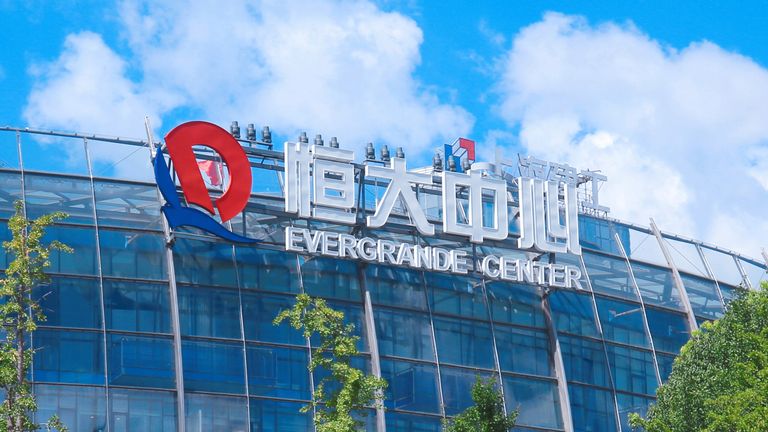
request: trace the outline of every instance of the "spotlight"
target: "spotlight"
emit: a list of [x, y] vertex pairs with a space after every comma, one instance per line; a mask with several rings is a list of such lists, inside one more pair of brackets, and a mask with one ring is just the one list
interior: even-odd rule
[[239, 139], [240, 137], [240, 128], [237, 121], [233, 121], [230, 128], [231, 133], [234, 138]]

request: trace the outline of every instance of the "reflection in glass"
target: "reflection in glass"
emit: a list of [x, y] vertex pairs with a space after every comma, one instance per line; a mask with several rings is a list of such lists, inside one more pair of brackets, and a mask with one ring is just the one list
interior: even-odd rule
[[486, 322], [477, 322], [473, 321], [439, 317], [433, 318], [438, 356], [441, 363], [488, 368], [494, 368], [494, 360], [490, 324]]
[[652, 395], [654, 394], [657, 387], [657, 382], [653, 356], [650, 351], [644, 351], [617, 346], [609, 344], [606, 346], [610, 365], [612, 368], [614, 382], [616, 390]]
[[536, 330], [523, 329], [500, 324], [495, 324], [494, 332], [501, 370], [504, 371], [546, 376], [553, 376], [553, 367], [549, 350], [549, 340], [545, 332]]
[[584, 252], [582, 255], [593, 290], [596, 292], [617, 296], [633, 300], [637, 300], [637, 295], [627, 268], [626, 262], [624, 259]]
[[228, 338], [241, 339], [240, 321], [240, 302], [237, 290], [219, 288], [178, 285], [178, 293], [180, 330], [182, 335]]
[[237, 287], [237, 280], [235, 267], [232, 255], [233, 247], [229, 244], [201, 241], [177, 238], [173, 246], [175, 268], [177, 281], [184, 283], [214, 286], [224, 286]]
[[387, 411], [386, 414], [386, 423], [388, 431], [393, 432], [441, 432], [442, 419], [438, 417], [432, 417]]
[[560, 343], [566, 379], [570, 382], [574, 381], [584, 383], [610, 388], [611, 384], [607, 361], [603, 343], [595, 340], [577, 337], [573, 337], [559, 334], [558, 339]]
[[24, 178], [25, 186], [25, 201], [28, 218], [34, 219], [46, 214], [61, 211], [67, 214], [66, 223], [94, 225], [93, 201], [90, 180], [44, 175], [26, 174]]
[[568, 388], [571, 405], [571, 412], [575, 432], [606, 432], [618, 430], [616, 424], [613, 397], [611, 391], [601, 390], [597, 389], [575, 384], [569, 384]]
[[104, 280], [103, 284], [104, 290], [104, 303], [107, 328], [113, 330], [160, 333], [170, 333], [169, 287], [166, 283], [160, 284], [145, 282], [139, 282]]
[[569, 291], [554, 291], [549, 296], [550, 308], [552, 312], [556, 328], [558, 332], [566, 332], [586, 336], [599, 337], [598, 330], [596, 324], [591, 296], [586, 293], [582, 294]]
[[238, 394], [245, 394], [243, 348], [241, 343], [214, 342], [185, 340], [182, 343], [182, 350], [184, 374], [184, 388], [188, 391], [205, 391]]
[[426, 310], [426, 300], [423, 289], [422, 277], [419, 273], [408, 270], [386, 266], [374, 265], [367, 266], [365, 275], [366, 281], [366, 288], [371, 297], [371, 301], [375, 304], [381, 304], [422, 310]]
[[109, 385], [157, 388], [175, 388], [175, 379], [172, 340], [163, 338], [136, 336], [117, 334], [107, 334], [109, 372]]
[[303, 413], [299, 411], [305, 404], [301, 403], [252, 398], [250, 400], [250, 417], [251, 431], [266, 432], [283, 432], [281, 431], [310, 432], [313, 430], [311, 413]]
[[39, 325], [52, 326], [88, 328], [101, 328], [101, 312], [99, 287], [97, 279], [81, 279], [57, 277], [52, 279], [50, 284], [39, 286], [34, 289], [34, 297], [39, 303], [42, 311], [47, 319]]
[[77, 253], [67, 253], [56, 251], [51, 251], [51, 264], [48, 270], [50, 272], [85, 275], [98, 275], [98, 271], [96, 263], [96, 237], [94, 228], [78, 227], [69, 227], [57, 225], [48, 227], [44, 236], [43, 241], [48, 243], [54, 240], [57, 240], [71, 247]]
[[176, 431], [176, 396], [172, 392], [127, 389], [117, 388], [110, 388], [109, 405], [110, 430], [116, 432], [146, 431], [169, 432]]
[[241, 283], [243, 288], [288, 293], [299, 293], [299, 279], [296, 255], [278, 251], [262, 250], [251, 247], [236, 247], [237, 265]]
[[656, 399], [632, 395], [617, 393], [618, 408], [622, 426], [622, 430], [631, 431], [628, 420], [630, 413], [637, 413], [644, 418], [646, 417], [647, 411], [650, 405], [654, 403]]
[[432, 336], [429, 318], [426, 314], [414, 312], [404, 312], [377, 307], [374, 312], [379, 351], [380, 355], [388, 355], [434, 361], [434, 354], [432, 346]]
[[186, 431], [193, 432], [248, 432], [248, 414], [246, 397], [237, 397], [202, 395], [187, 393], [185, 397], [186, 411], [185, 421], [186, 425]]
[[159, 234], [141, 233], [133, 231], [119, 231], [100, 229], [99, 234], [101, 253], [102, 272], [106, 276], [163, 280], [167, 278], [164, 255], [165, 249], [163, 237]]
[[286, 323], [278, 326], [273, 325], [273, 320], [281, 310], [291, 308], [295, 298], [281, 295], [249, 292], [242, 292], [244, 329], [246, 339], [253, 341], [269, 342], [276, 343], [306, 346], [306, 340], [300, 331], [294, 329]]
[[443, 313], [483, 319], [487, 319], [488, 314], [484, 299], [481, 282], [467, 277], [459, 277], [455, 275], [434, 273], [427, 273], [426, 278], [426, 285], [433, 313]]
[[541, 290], [533, 286], [512, 284], [501, 282], [486, 283], [487, 295], [493, 321], [498, 322], [544, 328], [545, 324], [545, 319], [542, 305]]
[[250, 395], [309, 400], [310, 396], [308, 363], [309, 361], [306, 349], [294, 349], [264, 346], [251, 345], [247, 346], [248, 378]]
[[681, 311], [685, 309], [683, 305], [671, 271], [664, 268], [643, 264], [636, 262], [632, 262], [631, 264], [637, 285], [645, 303], [655, 305], [676, 309]]
[[555, 381], [532, 380], [508, 375], [503, 375], [504, 394], [508, 411], [519, 410], [519, 416], [516, 423], [525, 426], [533, 426], [545, 428], [562, 428], [563, 424], [559, 407], [559, 398]]
[[117, 227], [159, 231], [162, 230], [162, 224], [157, 187], [146, 185], [99, 180], [94, 180], [94, 187], [96, 202], [96, 213], [100, 227]]
[[357, 300], [361, 299], [360, 293], [359, 280], [355, 263], [348, 261], [344, 261], [318, 257], [301, 258], [301, 265], [302, 279], [305, 291], [308, 295], [330, 298]]
[[605, 338], [611, 341], [644, 347], [651, 347], [645, 331], [641, 305], [636, 303], [631, 303], [615, 300], [611, 300], [598, 297], [596, 301], [601, 322]]
[[68, 428], [73, 431], [106, 431], [106, 423], [107, 399], [105, 387], [68, 386], [60, 385], [34, 385], [34, 391], [38, 409], [34, 414], [36, 423], [41, 424], [47, 422], [53, 415], [57, 415]]
[[721, 317], [723, 312], [723, 307], [720, 301], [716, 286], [713, 281], [681, 273], [681, 277], [689, 299], [692, 308], [695, 315], [710, 319], [715, 319]]
[[442, 366], [440, 370], [445, 408], [446, 415], [455, 415], [461, 412], [473, 404], [471, 397], [471, 389], [475, 382], [477, 377], [486, 379], [492, 376], [498, 378], [498, 375], [489, 373], [457, 368]]
[[35, 381], [42, 382], [54, 382], [103, 385], [105, 381], [103, 347], [101, 334], [96, 332], [49, 330], [36, 330], [33, 340], [35, 349], [33, 364]]
[[382, 359], [381, 364], [382, 377], [388, 382], [384, 403], [387, 409], [400, 409], [404, 410], [439, 414], [438, 389], [436, 367], [432, 365], [413, 363], [401, 361]]
[[659, 350], [677, 354], [682, 346], [687, 342], [690, 337], [690, 331], [687, 318], [683, 315], [660, 310], [648, 307], [646, 310], [648, 324], [650, 332], [653, 338], [655, 350]]

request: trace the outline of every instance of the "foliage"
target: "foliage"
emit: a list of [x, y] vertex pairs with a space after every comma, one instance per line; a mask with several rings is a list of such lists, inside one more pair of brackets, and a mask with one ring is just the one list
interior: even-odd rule
[[316, 385], [312, 404], [302, 409], [303, 413], [311, 409], [315, 410], [314, 421], [317, 432], [352, 432], [361, 427], [362, 423], [354, 418], [355, 414], [364, 416], [371, 403], [380, 404], [381, 396], [387, 385], [386, 380], [365, 373], [351, 366], [351, 359], [358, 354], [356, 343], [359, 337], [353, 335], [354, 325], [344, 323], [344, 314], [329, 307], [324, 300], [312, 298], [305, 294], [299, 294], [293, 307], [288, 310], [281, 311], [274, 320], [274, 324], [278, 325], [287, 319], [292, 327], [302, 331], [306, 339], [317, 334], [320, 339], [320, 346], [313, 350], [308, 370], [313, 371], [318, 368], [331, 372]]
[[742, 290], [737, 298], [731, 302], [724, 316], [718, 321], [704, 324], [684, 347], [675, 362], [668, 382], [658, 389], [656, 404], [649, 409], [647, 420], [634, 413], [629, 419], [634, 428], [642, 427], [649, 432], [683, 432], [692, 431], [715, 432], [726, 431], [733, 432], [768, 431], [768, 283], [763, 282], [761, 289], [756, 291]]
[[445, 432], [508, 432], [514, 425], [519, 412], [515, 411], [507, 415], [504, 412], [504, 405], [503, 398], [497, 386], [496, 380], [492, 378], [484, 380], [478, 377], [471, 391], [472, 399], [475, 404], [446, 423]]
[[45, 317], [38, 303], [33, 300], [32, 293], [33, 288], [50, 280], [44, 271], [50, 264], [50, 253], [55, 250], [71, 252], [69, 247], [57, 241], [46, 244], [42, 241], [46, 227], [67, 216], [59, 212], [43, 216], [33, 221], [28, 220], [24, 215], [22, 203], [17, 201], [15, 205], [16, 214], [9, 219], [8, 226], [12, 234], [12, 239], [3, 243], [4, 249], [13, 259], [5, 271], [5, 276], [0, 282], [0, 316], [5, 332], [5, 340], [0, 342], [0, 387], [5, 393], [5, 400], [0, 407], [0, 432], [20, 432], [37, 430], [38, 427], [61, 431], [67, 430], [57, 416], [53, 416], [45, 425], [35, 425], [29, 416], [38, 409], [27, 379], [27, 373], [32, 360], [33, 350], [28, 346], [30, 334], [37, 329], [37, 322], [44, 321]]

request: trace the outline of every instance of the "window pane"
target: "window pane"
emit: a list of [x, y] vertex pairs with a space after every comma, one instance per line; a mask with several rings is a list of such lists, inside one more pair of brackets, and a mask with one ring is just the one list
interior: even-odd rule
[[85, 332], [50, 330], [37, 330], [33, 338], [35, 351], [34, 356], [34, 380], [38, 382], [55, 382], [103, 385], [105, 380], [104, 371], [103, 343], [101, 334], [94, 332]]
[[47, 319], [39, 325], [52, 326], [90, 328], [101, 328], [100, 293], [97, 279], [79, 279], [59, 277], [52, 279], [50, 284], [36, 287], [34, 291], [35, 298], [39, 303], [42, 311]]
[[173, 245], [175, 271], [178, 282], [200, 285], [208, 285], [237, 287], [237, 281], [232, 253], [232, 245], [207, 241], [200, 241], [178, 238]]
[[690, 331], [687, 320], [685, 315], [658, 310], [651, 308], [646, 308], [647, 319], [651, 335], [652, 335], [655, 349], [672, 353], [677, 354], [682, 346], [687, 342], [690, 336]]
[[480, 377], [486, 379], [492, 376], [497, 377], [499, 375], [489, 373], [449, 367], [441, 367], [440, 372], [446, 414], [451, 416], [460, 413], [473, 404], [471, 397], [471, 389], [476, 381], [476, 377]]
[[612, 341], [633, 345], [645, 347], [650, 347], [649, 341], [645, 331], [641, 306], [639, 304], [601, 298], [596, 299], [599, 314], [605, 338]]
[[574, 292], [564, 291], [553, 291], [549, 297], [550, 305], [555, 323], [556, 329], [560, 332], [565, 332], [588, 336], [599, 337], [594, 314], [594, 310], [591, 296], [587, 294], [579, 294]]
[[675, 357], [673, 356], [657, 353], [656, 356], [657, 362], [659, 369], [660, 375], [662, 382], [666, 382], [672, 370], [673, 364]]
[[250, 345], [247, 348], [248, 374], [249, 391], [251, 395], [308, 400], [311, 398], [309, 385], [308, 356], [306, 349], [295, 349]]
[[35, 421], [39, 424], [46, 422], [54, 415], [58, 416], [70, 431], [102, 431], [106, 430], [107, 395], [104, 387], [67, 386], [57, 385], [35, 385], [34, 390], [38, 410], [35, 414]]
[[741, 265], [753, 289], [758, 289], [763, 281], [768, 281], [768, 274], [765, 265], [756, 265], [752, 263], [742, 259], [740, 259]]
[[441, 418], [437, 417], [429, 417], [417, 415], [393, 412], [389, 411], [385, 413], [387, 429], [392, 432], [440, 432], [442, 428]]
[[568, 386], [572, 417], [575, 432], [610, 432], [618, 430], [616, 423], [614, 400], [610, 391], [601, 390], [578, 385], [572, 384]]
[[94, 224], [93, 200], [90, 181], [86, 179], [79, 179], [54, 176], [49, 176], [30, 174], [26, 174], [24, 178], [25, 184], [25, 198], [28, 217], [32, 219], [58, 211], [65, 212], [68, 216], [64, 222], [92, 225]]
[[146, 282], [138, 282], [103, 280], [104, 289], [107, 329], [116, 330], [161, 333], [170, 333], [169, 285], [165, 284], [158, 284]]
[[722, 316], [723, 308], [718, 295], [716, 286], [713, 281], [692, 276], [685, 274], [681, 274], [682, 281], [688, 295], [694, 314], [709, 319], [715, 319]]
[[162, 235], [134, 232], [105, 230], [100, 228], [99, 235], [102, 257], [102, 271], [105, 276], [111, 276], [133, 278], [154, 279], [161, 280], [167, 278], [165, 258], [164, 241]]
[[246, 432], [248, 428], [248, 422], [247, 403], [245, 398], [219, 396], [186, 394], [185, 398], [186, 406], [186, 431], [191, 432]]
[[570, 382], [574, 381], [599, 386], [610, 388], [611, 384], [607, 361], [603, 343], [589, 339], [561, 335], [558, 337], [562, 354], [566, 378]]
[[488, 319], [488, 314], [484, 299], [481, 281], [465, 277], [435, 273], [426, 273], [426, 285], [433, 313], [445, 313], [483, 319]]
[[490, 327], [489, 323], [438, 317], [434, 317], [434, 325], [438, 356], [441, 363], [488, 368], [494, 368], [494, 359]]
[[[148, 159], [149, 148], [145, 145], [133, 145], [121, 143], [106, 142], [91, 138], [88, 141], [88, 147], [91, 157], [92, 169], [94, 177], [118, 177], [122, 179], [139, 180], [149, 181], [154, 179], [152, 167]], [[147, 139], [145, 135], [143, 139]]]
[[612, 369], [614, 380], [616, 390], [637, 393], [653, 395], [657, 387], [657, 383], [652, 353], [648, 351], [643, 351], [607, 344], [607, 350], [608, 356]]
[[556, 383], [545, 381], [534, 380], [504, 375], [504, 391], [507, 409], [510, 412], [515, 409], [519, 410], [519, 416], [516, 423], [524, 426], [533, 426], [547, 428], [562, 428], [563, 424], [559, 404], [559, 398]]
[[677, 309], [681, 311], [685, 309], [683, 305], [671, 271], [664, 268], [632, 262], [631, 264], [634, 276], [641, 294], [645, 303]]
[[375, 304], [381, 304], [411, 308], [422, 310], [426, 310], [426, 300], [423, 289], [423, 281], [420, 273], [404, 269], [384, 266], [372, 265], [367, 266], [365, 275], [366, 281], [366, 287], [371, 297], [371, 301]]
[[633, 300], [637, 300], [637, 295], [627, 268], [626, 261], [623, 259], [588, 253], [584, 252], [583, 256], [584, 262], [594, 291], [597, 292], [621, 297]]
[[247, 292], [242, 292], [244, 328], [246, 339], [253, 341], [270, 342], [306, 346], [306, 340], [300, 331], [293, 329], [286, 321], [278, 326], [273, 325], [273, 321], [280, 311], [291, 307], [295, 302], [294, 297]]
[[[23, 134], [21, 137], [22, 157], [25, 170], [43, 171], [87, 175], [88, 171], [86, 162], [84, 142], [82, 138], [77, 138]], [[40, 157], [43, 153], [46, 157]]]
[[553, 374], [553, 368], [549, 351], [549, 342], [546, 332], [524, 329], [498, 324], [494, 328], [500, 366], [503, 371], [549, 376]]
[[202, 286], [186, 286], [178, 285], [179, 314], [181, 334], [186, 335], [241, 339], [240, 318], [240, 309], [239, 296], [237, 290], [206, 287]]
[[738, 268], [734, 259], [731, 255], [712, 249], [706, 247], [702, 247], [704, 255], [716, 279], [735, 286], [741, 285], [743, 282], [743, 276]]
[[386, 391], [384, 403], [387, 409], [397, 409], [439, 414], [438, 386], [437, 381], [437, 371], [435, 365], [430, 365], [382, 359], [381, 364], [382, 377], [387, 381], [388, 385]]
[[175, 388], [175, 381], [172, 339], [166, 339], [115, 334], [108, 334], [108, 356], [110, 381], [110, 385], [141, 387], [168, 388]]
[[47, 243], [52, 241], [57, 240], [67, 245], [73, 249], [75, 253], [67, 253], [56, 251], [51, 251], [51, 265], [48, 271], [52, 272], [85, 275], [98, 275], [98, 271], [96, 263], [96, 237], [94, 228], [79, 227], [51, 226], [46, 229], [46, 233], [43, 241]]
[[94, 184], [97, 216], [100, 227], [120, 227], [162, 231], [162, 224], [157, 187], [145, 185], [95, 180]]
[[270, 400], [251, 398], [250, 403], [250, 420], [252, 432], [283, 432], [281, 431], [309, 432], [313, 431], [311, 413], [301, 413], [300, 409], [305, 404], [293, 402], [286, 402]]
[[206, 391], [241, 394], [245, 393], [245, 378], [243, 352], [243, 346], [239, 343], [212, 342], [184, 340], [182, 344], [185, 390], [192, 391]]
[[355, 262], [316, 257], [299, 259], [301, 263], [302, 281], [306, 292], [312, 296], [342, 299], [361, 300], [358, 273]]
[[493, 320], [497, 322], [516, 324], [543, 328], [545, 325], [545, 321], [540, 290], [533, 286], [503, 283], [504, 282], [494, 282], [492, 283], [486, 283], [487, 294]]
[[[0, 196], [0, 217], [4, 218], [8, 218], [15, 213], [15, 209], [14, 205], [15, 201], [22, 199], [21, 180], [21, 175], [17, 173], [4, 172], [0, 172], [0, 188], [3, 192]], [[0, 145], [0, 149], [4, 146]]]
[[645, 230], [640, 230], [628, 227], [629, 237], [629, 248], [625, 243], [625, 248], [628, 258], [666, 267], [668, 263], [662, 251], [656, 236], [649, 231]]
[[114, 432], [148, 431], [159, 432], [176, 432], [176, 397], [174, 393], [158, 391], [134, 390], [115, 388], [110, 388], [110, 430]]
[[379, 350], [380, 354], [434, 361], [434, 354], [432, 346], [432, 336], [429, 318], [426, 314], [414, 312], [403, 312], [377, 307], [374, 313]]
[[243, 288], [286, 293], [298, 293], [300, 289], [296, 255], [283, 252], [267, 250], [260, 250], [255, 248], [237, 247], [236, 252], [240, 280]]
[[630, 413], [639, 413], [644, 419], [646, 416], [648, 407], [655, 402], [655, 398], [648, 398], [632, 395], [617, 393], [617, 396], [619, 412], [622, 424], [622, 430], [631, 431], [628, 420]]
[[709, 276], [707, 271], [695, 245], [691, 243], [670, 238], [664, 237], [665, 244], [678, 270], [705, 277]]
[[[610, 221], [582, 215], [579, 215], [579, 239], [580, 243], [583, 247], [616, 255], [620, 255], [620, 251], [616, 243], [614, 234], [616, 231], [615, 224]], [[621, 236], [623, 242], [625, 236]]]

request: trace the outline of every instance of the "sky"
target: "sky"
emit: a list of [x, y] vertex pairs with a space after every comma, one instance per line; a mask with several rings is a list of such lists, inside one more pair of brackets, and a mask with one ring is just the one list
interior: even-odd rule
[[[711, 1], [432, 1], [404, 0], [358, 1], [327, 0], [194, 2], [96, 1], [61, 2], [0, 0], [0, 124], [142, 138], [144, 117], [149, 115], [157, 137], [186, 120], [207, 120], [227, 127], [232, 120], [270, 126], [279, 139], [294, 139], [300, 131], [338, 137], [343, 147], [356, 149], [360, 159], [365, 142], [404, 148], [411, 167], [428, 164], [435, 148], [462, 135], [478, 142], [478, 159], [492, 161], [497, 149], [509, 157], [521, 154], [602, 171], [609, 177], [601, 192], [601, 202], [611, 207], [610, 217], [645, 225], [652, 216], [661, 229], [723, 246], [758, 258], [768, 239], [768, 1], [719, 2]], [[134, 171], [133, 163], [105, 148], [93, 152], [94, 160], [119, 174]], [[77, 153], [56, 148], [69, 166], [78, 164]]]

